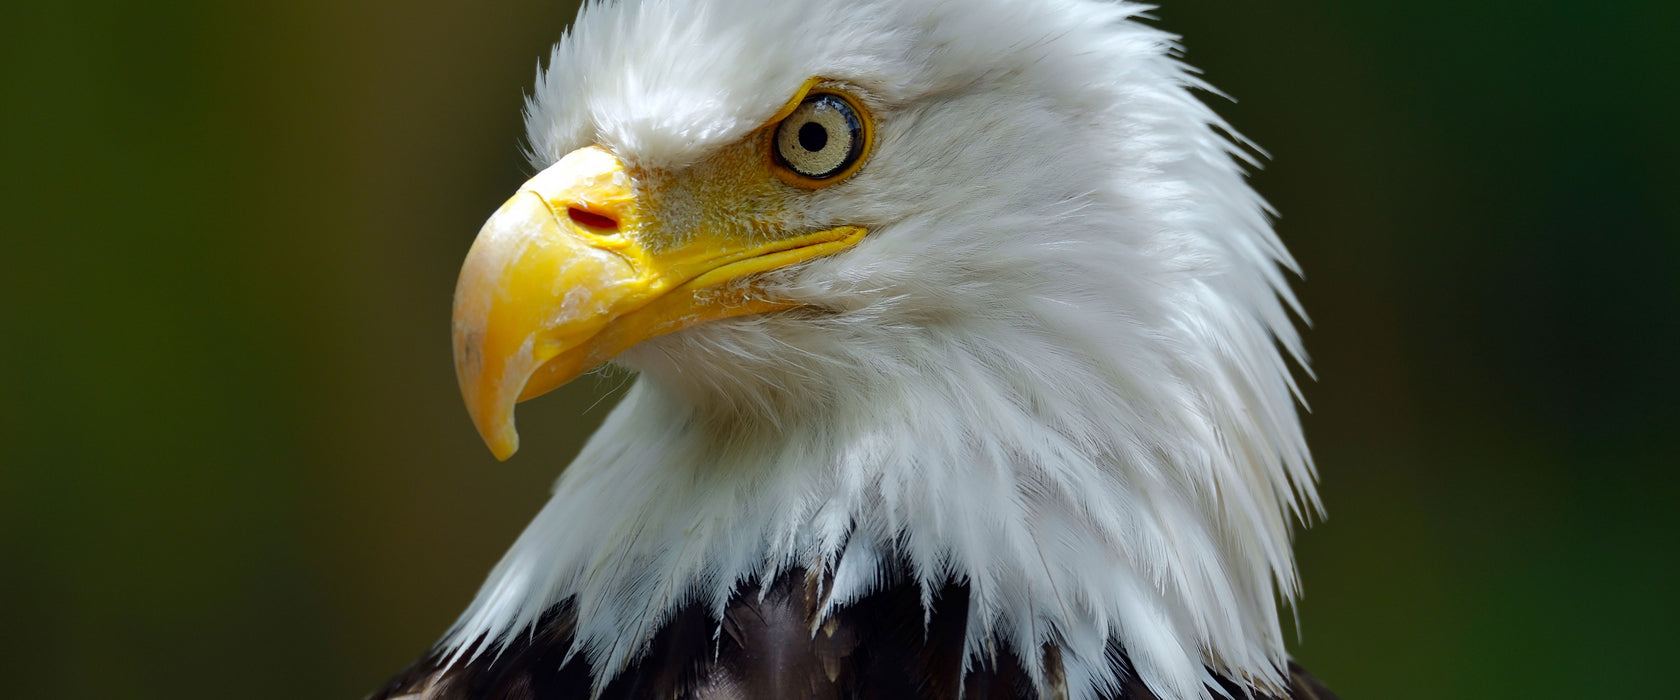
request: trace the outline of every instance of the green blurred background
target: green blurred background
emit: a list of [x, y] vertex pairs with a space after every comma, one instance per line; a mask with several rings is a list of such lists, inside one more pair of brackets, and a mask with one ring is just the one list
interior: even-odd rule
[[[519, 157], [521, 92], [573, 10], [568, 2], [90, 2], [0, 7], [0, 205], [0, 677], [6, 698], [359, 698], [437, 638], [540, 503], [558, 470], [604, 413], [610, 382], [578, 385], [520, 410], [527, 446], [512, 463], [496, 464], [471, 430], [454, 387], [447, 332], [456, 267], [483, 218], [529, 173]], [[1189, 59], [1241, 102], [1218, 107], [1275, 157], [1255, 182], [1283, 213], [1279, 229], [1308, 271], [1299, 289], [1313, 317], [1309, 428], [1330, 517], [1298, 541], [1305, 583], [1297, 655], [1346, 698], [1596, 698], [1668, 696], [1677, 625], [1677, 343], [1680, 339], [1680, 24], [1671, 0], [1588, 5], [1557, 1], [1400, 2], [1164, 0], [1160, 24], [1187, 37]]]

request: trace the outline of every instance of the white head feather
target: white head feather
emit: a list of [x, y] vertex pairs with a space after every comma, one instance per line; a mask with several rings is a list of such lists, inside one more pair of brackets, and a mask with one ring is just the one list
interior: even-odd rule
[[[775, 291], [821, 309], [718, 321], [644, 343], [617, 360], [642, 376], [556, 485], [553, 498], [503, 559], [445, 642], [460, 653], [479, 653], [568, 597], [576, 599], [578, 650], [607, 678], [632, 661], [674, 608], [698, 601], [720, 612], [738, 585], [797, 566], [834, 568], [835, 606], [905, 576], [931, 594], [950, 578], [970, 584], [970, 663], [996, 641], [1024, 651], [1059, 644], [1072, 698], [1117, 686], [1104, 646], [1117, 640], [1143, 681], [1164, 698], [1209, 697], [1208, 672], [1275, 686], [1286, 660], [1276, 601], [1297, 596], [1290, 523], [1318, 505], [1286, 356], [1303, 359], [1287, 308], [1296, 306], [1280, 269], [1294, 264], [1271, 229], [1265, 204], [1243, 180], [1245, 154], [1221, 120], [1190, 93], [1206, 87], [1176, 57], [1175, 38], [1137, 21], [1142, 5], [1083, 0], [630, 0], [586, 6], [540, 76], [526, 114], [533, 159], [540, 168], [575, 148], [601, 142], [631, 165], [680, 171], [760, 126], [812, 75], [855, 85], [877, 121], [878, 140], [866, 167], [848, 182], [809, 194], [797, 214], [812, 227], [859, 224], [871, 232], [855, 249], [779, 273]], [[1043, 681], [1042, 658], [1021, 653], [1029, 674]]]

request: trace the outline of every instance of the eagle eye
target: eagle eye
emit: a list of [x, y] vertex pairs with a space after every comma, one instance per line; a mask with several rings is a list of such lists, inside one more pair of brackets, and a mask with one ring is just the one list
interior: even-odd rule
[[790, 183], [809, 187], [818, 187], [830, 184], [855, 171], [868, 147], [869, 130], [860, 109], [848, 97], [832, 92], [813, 92], [804, 98], [798, 106], [776, 126], [772, 144], [774, 160]]

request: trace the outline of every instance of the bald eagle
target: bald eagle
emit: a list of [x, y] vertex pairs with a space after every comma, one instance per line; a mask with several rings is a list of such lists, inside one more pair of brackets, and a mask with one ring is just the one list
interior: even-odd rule
[[588, 3], [554, 50], [525, 106], [530, 156], [539, 171], [485, 223], [465, 260], [454, 299], [453, 341], [458, 378], [472, 421], [498, 459], [515, 452], [514, 406], [608, 362], [636, 373], [634, 385], [559, 479], [551, 497], [440, 644], [373, 696], [382, 699], [531, 698], [1332, 698], [1287, 656], [1277, 608], [1299, 596], [1291, 528], [1320, 509], [1290, 366], [1305, 366], [1286, 274], [1296, 266], [1272, 229], [1268, 207], [1244, 180], [1254, 150], [1193, 94], [1211, 90], [1180, 60], [1175, 37], [1140, 21], [1143, 5], [1092, 0], [606, 0]]

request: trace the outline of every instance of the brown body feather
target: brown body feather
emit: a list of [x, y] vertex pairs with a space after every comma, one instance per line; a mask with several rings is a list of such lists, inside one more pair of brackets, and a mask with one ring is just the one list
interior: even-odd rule
[[[874, 700], [922, 699], [1011, 700], [1040, 698], [1013, 653], [1003, 648], [965, 676], [962, 671], [969, 591], [965, 585], [949, 584], [934, 599], [931, 610], [923, 611], [919, 587], [906, 583], [870, 595], [832, 613], [813, 633], [812, 622], [826, 592], [820, 579], [795, 570], [777, 579], [766, 592], [750, 586], [734, 595], [720, 622], [697, 604], [679, 609], [655, 636], [646, 654], [601, 689], [602, 700]], [[443, 667], [448, 657], [441, 649], [428, 654], [372, 695], [368, 700], [563, 700], [591, 698], [592, 674], [582, 655], [570, 655], [575, 623], [570, 603], [551, 608], [531, 634], [516, 637], [505, 650]], [[1245, 695], [1234, 682], [1220, 680], [1229, 697], [1257, 700], [1336, 700], [1336, 696], [1291, 662], [1287, 696]], [[1109, 654], [1125, 681], [1118, 695], [1104, 700], [1158, 700], [1131, 672], [1123, 650], [1112, 646]], [[1050, 686], [1048, 700], [1064, 698], [1057, 650], [1045, 649]]]

